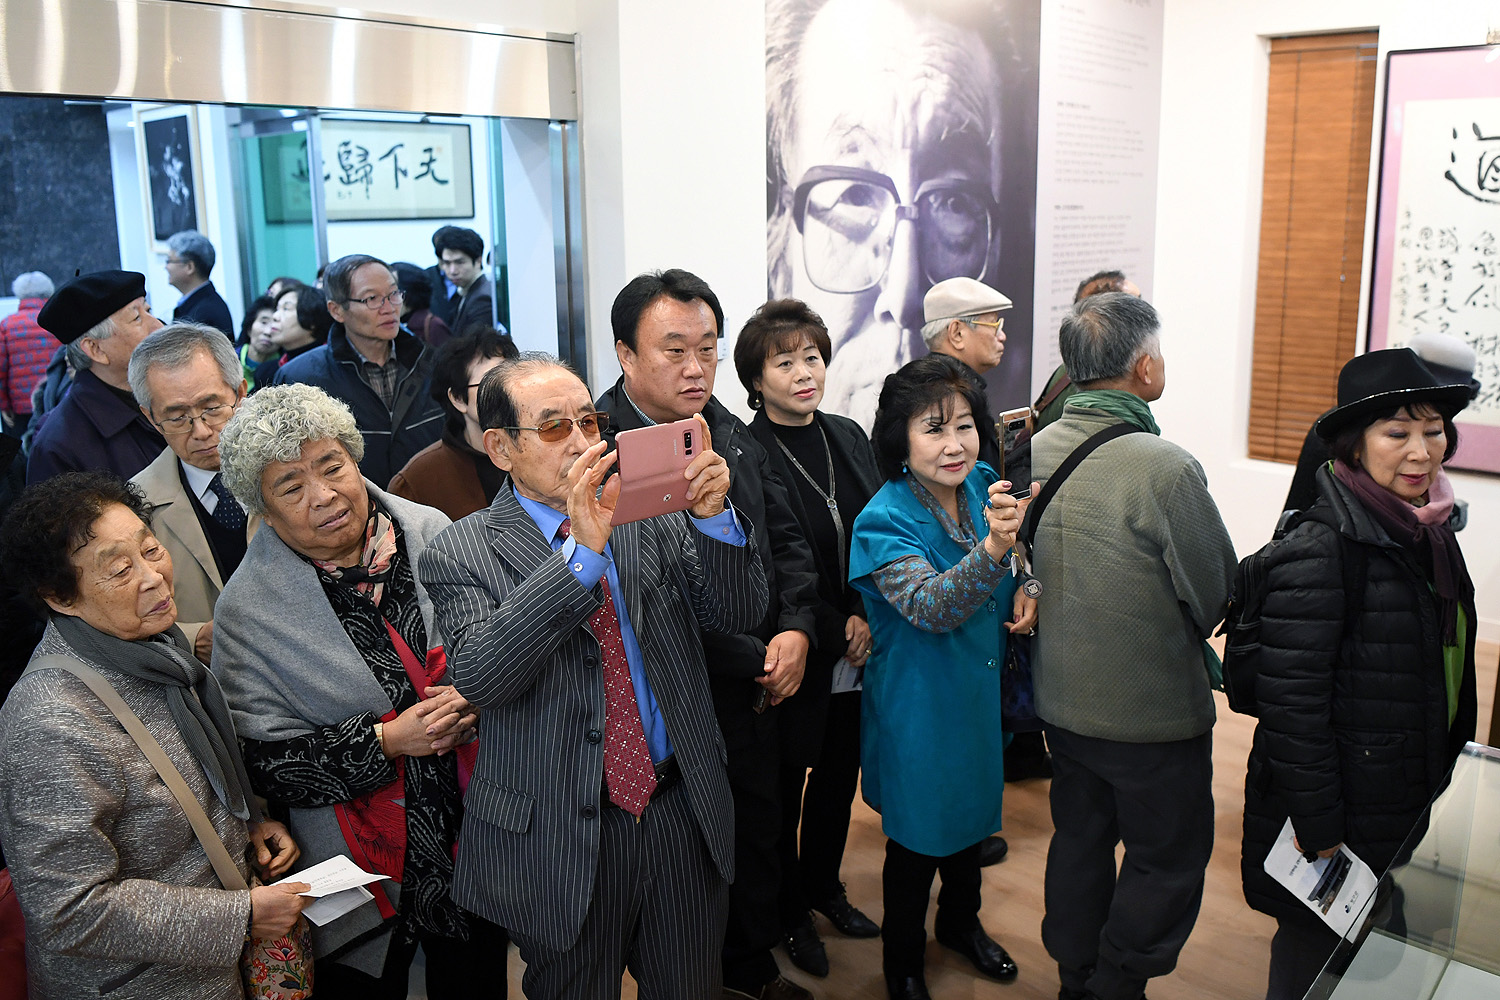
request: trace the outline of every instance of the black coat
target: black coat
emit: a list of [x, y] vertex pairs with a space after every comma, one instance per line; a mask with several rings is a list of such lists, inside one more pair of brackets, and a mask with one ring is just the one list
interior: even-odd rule
[[[758, 627], [740, 634], [706, 632], [702, 635], [716, 712], [730, 751], [762, 738], [764, 727], [776, 725], [774, 709], [757, 716], [751, 709], [762, 687], [754, 679], [764, 676], [765, 643], [777, 633], [794, 629], [805, 632], [816, 643], [817, 576], [810, 547], [793, 512], [787, 489], [763, 447], [742, 422], [711, 396], [702, 412], [709, 427], [714, 450], [726, 459], [731, 477], [729, 500], [744, 525], [757, 537], [769, 590], [768, 611]], [[623, 390], [623, 377], [595, 403], [599, 410], [609, 415], [608, 439], [612, 448], [618, 432], [646, 426]]]
[[[805, 677], [796, 695], [782, 704], [782, 725], [790, 739], [784, 741], [799, 759], [815, 764], [823, 739], [834, 666], [848, 648], [844, 630], [850, 615], [865, 616], [863, 602], [836, 560], [830, 564], [817, 546], [810, 546], [817, 577], [817, 595], [815, 648], [809, 652]], [[839, 495], [847, 489], [852, 511], [845, 524], [846, 534], [852, 533], [854, 519], [883, 484], [878, 473], [871, 444], [859, 424], [849, 418], [818, 411], [814, 418], [827, 436], [829, 446], [853, 471], [853, 482], [837, 481]], [[807, 509], [801, 489], [796, 486], [797, 473], [778, 446], [775, 433], [764, 411], [759, 411], [749, 425], [750, 432], [763, 446], [773, 468], [787, 488], [788, 503], [805, 537], [811, 537], [810, 524], [812, 513]]]
[[365, 453], [359, 464], [362, 474], [383, 488], [414, 456], [439, 439], [445, 419], [442, 409], [430, 393], [430, 380], [436, 354], [403, 327], [390, 347], [408, 371], [397, 388], [393, 408], [388, 410], [380, 396], [360, 377], [360, 357], [349, 341], [343, 325], [335, 322], [325, 343], [293, 358], [277, 369], [273, 384], [302, 383], [314, 385], [350, 406], [365, 445]]
[[[1256, 692], [1261, 712], [1247, 769], [1242, 870], [1246, 898], [1252, 907], [1275, 916], [1305, 917], [1307, 909], [1263, 871], [1263, 861], [1289, 814], [1303, 848], [1319, 851], [1343, 842], [1379, 874], [1393, 862], [1465, 743], [1474, 737], [1476, 720], [1473, 589], [1465, 571], [1462, 604], [1468, 623], [1464, 668], [1455, 720], [1450, 728], [1437, 602], [1423, 572], [1407, 550], [1395, 543], [1352, 492], [1325, 469], [1317, 473], [1318, 503], [1332, 507], [1339, 530], [1309, 519], [1295, 527], [1270, 561], [1261, 633], [1263, 656]], [[1346, 544], [1363, 552], [1365, 585], [1347, 624], [1343, 564]]]
[[220, 329], [233, 343], [236, 333], [229, 308], [210, 280], [192, 291], [173, 311], [173, 322], [194, 322]]
[[138, 408], [131, 407], [90, 370], [77, 373], [67, 394], [59, 405], [47, 413], [34, 438], [27, 468], [27, 484], [33, 484], [67, 471], [103, 470], [112, 472], [124, 479], [132, 478], [158, 456], [166, 446], [165, 440]]

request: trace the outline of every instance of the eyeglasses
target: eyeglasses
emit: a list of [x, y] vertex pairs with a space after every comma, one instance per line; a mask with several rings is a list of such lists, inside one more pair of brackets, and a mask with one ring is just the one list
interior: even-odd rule
[[535, 431], [542, 442], [553, 443], [565, 440], [571, 436], [575, 424], [581, 429], [586, 437], [597, 439], [608, 429], [608, 415], [599, 411], [575, 418], [557, 418], [544, 421], [533, 427], [513, 426], [500, 429], [516, 431], [527, 430]]
[[219, 429], [233, 416], [238, 403], [230, 403], [208, 407], [196, 414], [185, 414], [156, 420], [158, 425], [164, 434], [179, 435], [190, 432], [195, 421], [201, 420], [207, 429]]
[[346, 300], [349, 304], [358, 304], [370, 310], [378, 310], [391, 305], [399, 305], [404, 299], [404, 294], [398, 289], [390, 292], [383, 296], [372, 295], [357, 299], [353, 298]]
[[824, 165], [810, 167], [793, 193], [793, 220], [803, 239], [803, 263], [810, 280], [823, 291], [844, 294], [860, 293], [877, 285], [888, 272], [897, 226], [905, 219], [916, 225], [919, 265], [930, 284], [960, 276], [984, 279], [996, 233], [997, 205], [986, 184], [967, 180], [936, 180], [920, 185], [910, 205], [902, 203], [893, 179], [882, 173], [855, 167]]
[[965, 318], [961, 321], [970, 326], [982, 326], [991, 328], [998, 331], [1003, 324], [1003, 318], [995, 321], [985, 321], [972, 318]]

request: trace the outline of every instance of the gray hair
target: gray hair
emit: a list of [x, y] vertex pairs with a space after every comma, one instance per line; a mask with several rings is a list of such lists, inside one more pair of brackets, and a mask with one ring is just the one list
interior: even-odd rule
[[1060, 325], [1059, 346], [1064, 363], [1073, 382], [1082, 384], [1125, 376], [1142, 355], [1159, 356], [1160, 317], [1148, 301], [1122, 292], [1109, 292], [1088, 297], [1076, 303]]
[[86, 371], [92, 367], [92, 359], [81, 349], [80, 342], [85, 339], [100, 341], [108, 339], [115, 333], [115, 324], [112, 315], [106, 317], [81, 335], [65, 345], [65, 353], [69, 363], [75, 371]]
[[55, 289], [53, 282], [45, 273], [38, 271], [31, 271], [20, 274], [14, 279], [11, 287], [13, 295], [19, 299], [36, 298], [47, 298], [51, 296]]
[[200, 350], [208, 352], [219, 368], [226, 386], [234, 392], [244, 379], [244, 371], [235, 349], [223, 332], [203, 324], [184, 322], [171, 324], [153, 332], [140, 342], [131, 354], [127, 370], [129, 384], [138, 404], [149, 412], [154, 409], [146, 377], [152, 368], [178, 369], [190, 364]]
[[[566, 362], [547, 352], [529, 351], [520, 353], [516, 358], [504, 361], [484, 375], [476, 395], [476, 405], [479, 424], [482, 429], [513, 428], [518, 422], [518, 408], [510, 389], [518, 378], [541, 371], [559, 369], [577, 376], [576, 371]], [[512, 429], [507, 432], [513, 440], [519, 436], [516, 430]]]
[[325, 268], [323, 276], [324, 287], [328, 300], [346, 306], [350, 301], [353, 274], [360, 268], [370, 264], [376, 264], [391, 272], [392, 280], [396, 281], [396, 276], [389, 264], [378, 258], [365, 254], [349, 254], [334, 261]]
[[212, 243], [198, 230], [186, 230], [174, 234], [166, 240], [169, 250], [181, 258], [194, 264], [197, 274], [206, 280], [213, 269], [216, 260], [216, 252]]
[[273, 462], [290, 462], [300, 459], [303, 446], [310, 442], [331, 439], [338, 441], [356, 463], [364, 457], [364, 443], [349, 407], [315, 386], [304, 384], [272, 385], [247, 398], [221, 432], [219, 448], [221, 479], [251, 515], [264, 515], [267, 509], [260, 485], [263, 472]]

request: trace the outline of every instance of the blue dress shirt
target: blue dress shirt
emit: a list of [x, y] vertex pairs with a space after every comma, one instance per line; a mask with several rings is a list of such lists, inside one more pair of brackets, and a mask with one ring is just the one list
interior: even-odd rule
[[[660, 763], [673, 753], [672, 744], [645, 671], [640, 645], [631, 623], [610, 547], [607, 543], [603, 555], [578, 545], [574, 538], [561, 539], [557, 532], [566, 515], [538, 501], [526, 497], [516, 491], [516, 498], [555, 551], [562, 550], [572, 573], [584, 589], [591, 591], [601, 576], [605, 577], [613, 598], [642, 725], [653, 763]], [[727, 506], [724, 512], [702, 520], [689, 515], [688, 521], [702, 533], [717, 540], [740, 546], [745, 544], [746, 538], [732, 509]]]

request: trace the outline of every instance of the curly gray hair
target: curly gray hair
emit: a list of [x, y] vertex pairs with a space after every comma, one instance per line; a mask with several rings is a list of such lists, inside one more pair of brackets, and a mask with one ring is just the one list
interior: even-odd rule
[[222, 480], [251, 515], [264, 515], [267, 509], [261, 487], [262, 473], [271, 462], [295, 462], [308, 442], [330, 439], [338, 440], [356, 463], [364, 457], [364, 443], [349, 407], [315, 386], [303, 384], [272, 385], [248, 397], [221, 432], [219, 447]]

